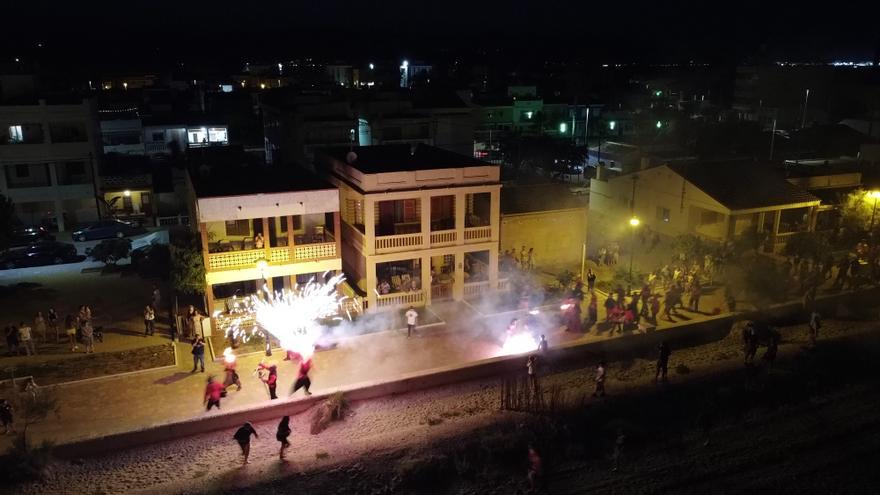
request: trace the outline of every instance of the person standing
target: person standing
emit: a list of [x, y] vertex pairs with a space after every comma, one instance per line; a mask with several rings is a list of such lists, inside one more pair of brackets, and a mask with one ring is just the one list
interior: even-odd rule
[[411, 337], [414, 331], [417, 324], [418, 318], [418, 314], [411, 305], [406, 312], [405, 316], [407, 324], [407, 336]]
[[240, 391], [242, 387], [239, 375], [237, 373], [236, 369], [237, 365], [236, 360], [232, 359], [233, 360], [224, 360], [224, 368], [225, 376], [223, 384], [225, 389], [235, 384], [237, 387], [237, 391]]
[[220, 410], [220, 401], [223, 396], [223, 393], [225, 389], [221, 383], [216, 382], [213, 375], [208, 377], [203, 399], [206, 406], [206, 411], [210, 411], [214, 407]]
[[587, 279], [588, 289], [590, 292], [594, 291], [596, 279], [596, 274], [591, 270], [593, 269], [588, 269], [588, 272], [586, 277]]
[[273, 364], [267, 365], [263, 363], [260, 363], [259, 367], [268, 371], [267, 377], [260, 376], [262, 381], [267, 385], [270, 397], [270, 401], [271, 400], [277, 399], [276, 391], [277, 383], [277, 366]]
[[258, 434], [251, 423], [247, 422], [234, 433], [233, 437], [239, 445], [241, 449], [243, 457], [243, 465], [248, 464], [248, 461], [250, 449], [250, 439], [251, 435], [258, 439]]
[[542, 488], [543, 482], [543, 471], [542, 460], [536, 449], [532, 445], [528, 445], [528, 462], [529, 466], [527, 474], [527, 479], [532, 490], [537, 490]]
[[596, 366], [595, 375], [595, 389], [592, 395], [594, 397], [605, 397], [605, 382], [606, 374], [605, 365], [604, 361], [600, 361]]
[[753, 322], [749, 321], [743, 330], [744, 360], [744, 364], [749, 364], [754, 359], [758, 346], [758, 340], [756, 331]]
[[43, 312], [38, 312], [34, 319], [34, 329], [32, 338], [35, 340], [38, 338], [43, 342], [47, 342], [47, 328], [46, 321], [42, 313]]
[[145, 331], [144, 336], [151, 336], [154, 334], [155, 324], [155, 312], [152, 306], [149, 304], [144, 307], [144, 317]]
[[70, 346], [71, 352], [74, 352], [78, 349], [76, 336], [77, 326], [76, 318], [72, 315], [68, 314], [65, 320], [65, 332], [68, 338]]
[[660, 310], [660, 304], [659, 295], [655, 293], [651, 295], [650, 302], [651, 320], [654, 325], [657, 325], [657, 316]]
[[530, 355], [527, 359], [526, 368], [527, 366], [527, 374], [530, 386], [535, 396], [537, 397], [539, 393], [539, 386], [538, 382], [536, 356]]
[[604, 303], [604, 306], [606, 310], [606, 322], [611, 322], [613, 314], [616, 304], [610, 292]]
[[5, 399], [0, 399], [0, 421], [4, 428], [4, 435], [8, 433], [11, 430], [13, 434], [17, 433], [14, 424], [14, 418], [12, 405]]
[[155, 311], [161, 312], [161, 293], [159, 288], [157, 285], [153, 285], [153, 289], [151, 295], [151, 299], [152, 305]]
[[595, 293], [591, 293], [590, 300], [588, 307], [588, 317], [590, 324], [596, 323], [598, 319], [597, 302], [597, 298]]
[[58, 325], [58, 317], [57, 313], [54, 308], [55, 307], [50, 307], [47, 314], [47, 321], [49, 330], [55, 335], [55, 340], [56, 344], [59, 340]]
[[192, 342], [192, 348], [191, 352], [193, 356], [193, 368], [190, 373], [195, 373], [199, 366], [203, 374], [205, 371], [205, 363], [204, 359], [205, 345], [204, 340], [200, 337], [195, 337]]
[[309, 389], [310, 389], [311, 381], [309, 377], [309, 373], [313, 365], [311, 356], [308, 359], [304, 358], [301, 361], [297, 379], [294, 384], [290, 394], [292, 395], [301, 388], [304, 388], [305, 395], [312, 395]]
[[538, 346], [538, 350], [543, 354], [541, 355], [546, 355], [549, 346], [548, 342], [545, 337], [545, 335], [541, 334]]
[[811, 345], [815, 345], [818, 337], [818, 333], [821, 326], [821, 315], [814, 309], [810, 315], [809, 328], [809, 337]]
[[691, 310], [695, 312], [699, 312], [699, 301], [701, 296], [702, 290], [701, 284], [697, 278], [694, 279], [691, 285], [690, 294], [689, 306]]
[[292, 431], [289, 425], [290, 420], [289, 416], [283, 416], [278, 426], [276, 434], [276, 439], [281, 443], [279, 454], [281, 460], [285, 460], [285, 452], [290, 446], [288, 439]]
[[18, 331], [18, 335], [19, 343], [25, 350], [28, 356], [32, 355], [36, 355], [35, 345], [34, 344], [31, 327], [22, 321], [19, 326]]
[[14, 325], [10, 325], [6, 327], [5, 334], [7, 346], [10, 355], [20, 355], [20, 342], [19, 337], [18, 330]]
[[81, 332], [82, 336], [82, 340], [86, 353], [94, 353], [94, 329], [89, 318], [82, 323]]
[[668, 362], [672, 351], [665, 340], [658, 345], [658, 359], [656, 364], [656, 368], [654, 382], [656, 383], [660, 377], [662, 377], [662, 381], [666, 383], [667, 379]]

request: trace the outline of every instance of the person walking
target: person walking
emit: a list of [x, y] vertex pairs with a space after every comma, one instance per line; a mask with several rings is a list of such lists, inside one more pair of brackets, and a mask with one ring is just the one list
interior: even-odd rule
[[144, 337], [151, 336], [154, 334], [155, 326], [155, 312], [153, 308], [150, 304], [147, 304], [144, 309], [143, 313], [144, 317], [145, 330]]
[[818, 338], [818, 333], [822, 323], [821, 320], [821, 315], [814, 309], [810, 315], [809, 328], [809, 337], [811, 345], [815, 345]]
[[10, 325], [6, 327], [5, 332], [7, 347], [9, 355], [20, 355], [20, 343], [18, 331], [17, 327], [14, 325]]
[[243, 457], [243, 465], [249, 464], [248, 463], [250, 448], [250, 439], [251, 435], [258, 439], [258, 434], [251, 423], [247, 422], [234, 433], [233, 437], [239, 445], [241, 449]]
[[767, 348], [763, 356], [762, 355], [762, 360], [766, 363], [768, 367], [772, 367], [777, 355], [778, 347], [779, 335], [775, 333], [772, 334], [768, 343]]
[[47, 319], [48, 327], [49, 331], [54, 334], [56, 343], [60, 342], [59, 341], [59, 336], [58, 317], [57, 313], [54, 308], [55, 307], [50, 307], [48, 311], [46, 319]]
[[193, 356], [193, 368], [190, 373], [195, 373], [199, 366], [203, 374], [205, 371], [205, 360], [204, 362], [205, 345], [204, 340], [200, 337], [195, 337], [192, 342], [192, 347], [191, 352]]
[[539, 394], [539, 386], [537, 372], [537, 361], [536, 356], [530, 355], [527, 359], [526, 368], [527, 366], [527, 374], [530, 386], [536, 398]]
[[690, 293], [689, 308], [694, 312], [699, 312], [699, 301], [702, 294], [702, 288], [699, 281], [696, 277], [691, 284]]
[[418, 319], [418, 314], [411, 305], [406, 312], [405, 316], [407, 324], [407, 336], [410, 338], [415, 331]]
[[277, 428], [276, 439], [281, 443], [280, 447], [279, 456], [281, 460], [285, 460], [285, 452], [290, 446], [288, 439], [292, 432], [289, 423], [290, 419], [289, 416], [283, 416]]
[[4, 428], [4, 436], [11, 431], [13, 434], [17, 433], [14, 424], [14, 418], [12, 405], [5, 399], [0, 399], [0, 422]]
[[25, 349], [27, 356], [36, 355], [35, 345], [33, 339], [31, 327], [22, 320], [18, 328], [18, 335], [19, 345]]
[[593, 293], [595, 287], [596, 277], [597, 279], [596, 274], [591, 270], [593, 269], [588, 269], [587, 276], [586, 275], [587, 280], [588, 290]]
[[31, 337], [35, 340], [38, 339], [43, 342], [47, 342], [47, 324], [42, 312], [38, 312], [34, 319], [33, 336]]
[[541, 336], [540, 334], [540, 339], [538, 345], [538, 350], [544, 355], [547, 353], [549, 346], [548, 342], [545, 337], [546, 336], [542, 334]]
[[597, 298], [595, 294], [591, 292], [590, 300], [588, 306], [588, 318], [590, 325], [598, 321], [598, 317], [597, 302]]
[[69, 343], [71, 352], [74, 352], [78, 349], [76, 336], [77, 330], [77, 325], [76, 318], [72, 315], [68, 314], [65, 319], [65, 332], [68, 338]]
[[595, 376], [595, 389], [592, 395], [594, 397], [605, 397], [605, 381], [606, 377], [605, 362], [601, 361], [596, 365]]
[[277, 366], [273, 364], [267, 365], [261, 362], [259, 366], [260, 370], [264, 369], [268, 371], [267, 377], [260, 375], [260, 379], [267, 385], [270, 397], [270, 401], [271, 400], [277, 399], [276, 391], [277, 381]]
[[309, 377], [309, 373], [313, 365], [311, 356], [307, 359], [303, 358], [300, 365], [297, 379], [294, 384], [290, 394], [291, 396], [302, 387], [306, 396], [311, 395], [310, 389], [311, 381]]
[[527, 453], [529, 467], [527, 474], [527, 479], [530, 486], [531, 490], [540, 490], [543, 485], [543, 465], [541, 457], [533, 445], [528, 445], [528, 455]]
[[606, 310], [606, 323], [611, 322], [614, 311], [616, 304], [610, 292], [604, 303], [604, 307]]
[[224, 395], [225, 389], [222, 384], [216, 381], [213, 375], [208, 377], [203, 399], [206, 406], [206, 411], [210, 411], [214, 407], [220, 410], [220, 403], [221, 399]]
[[94, 353], [94, 329], [90, 320], [91, 319], [87, 319], [82, 325], [81, 329], [82, 339], [86, 353]]
[[656, 383], [661, 376], [663, 383], [667, 381], [668, 360], [671, 354], [671, 349], [665, 340], [658, 345], [658, 359], [656, 364], [656, 368], [654, 382]]
[[654, 325], [657, 325], [657, 316], [660, 311], [660, 302], [659, 295], [655, 293], [651, 296], [650, 300], [650, 304], [651, 320]]
[[225, 389], [235, 384], [237, 387], [237, 391], [240, 391], [242, 387], [239, 375], [238, 375], [236, 370], [237, 364], [235, 358], [230, 360], [224, 360], [224, 368], [225, 376], [223, 384]]
[[748, 322], [743, 330], [742, 338], [744, 347], [744, 363], [748, 364], [752, 362], [757, 351], [758, 345], [758, 340], [756, 330], [752, 321]]

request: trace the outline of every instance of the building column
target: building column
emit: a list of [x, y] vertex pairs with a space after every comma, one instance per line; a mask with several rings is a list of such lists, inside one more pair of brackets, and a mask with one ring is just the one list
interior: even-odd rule
[[209, 249], [208, 236], [207, 225], [203, 222], [199, 222], [198, 226], [199, 232], [204, 265], [206, 272], [210, 271], [210, 260]]
[[452, 291], [452, 298], [459, 301], [463, 299], [464, 270], [463, 266], [464, 258], [464, 252], [456, 252], [454, 258], [454, 279]]
[[500, 188], [497, 188], [490, 192], [490, 214], [491, 236], [491, 241], [498, 242], [500, 235]]
[[781, 221], [781, 211], [783, 210], [776, 210], [774, 213], [774, 221], [772, 235], [775, 238], [779, 233], [779, 229]]
[[815, 232], [818, 214], [818, 207], [814, 206], [810, 208], [809, 223], [808, 232]]
[[764, 230], [765, 212], [759, 212], [757, 218], [757, 232], [764, 232]]
[[421, 208], [420, 213], [421, 213], [420, 224], [422, 236], [422, 248], [425, 249], [429, 248], [431, 244], [431, 227], [430, 194], [426, 192], [422, 194], [419, 198]]
[[499, 254], [497, 249], [489, 249], [489, 264], [488, 271], [489, 269], [488, 277], [490, 285], [490, 290], [493, 291], [497, 290], [498, 281], [499, 265]]
[[366, 278], [366, 287], [365, 287], [367, 303], [368, 308], [376, 309], [377, 301], [377, 284], [376, 263], [369, 257], [365, 258]]
[[217, 330], [216, 323], [214, 316], [215, 308], [215, 301], [214, 297], [213, 288], [211, 284], [206, 284], [205, 293], [204, 292], [207, 307], [206, 308], [207, 314], [211, 328], [211, 334], [214, 335]]
[[270, 233], [269, 226], [269, 218], [264, 217], [262, 222], [263, 226], [264, 252], [266, 262], [269, 262], [271, 259]]
[[334, 228], [333, 232], [336, 245], [336, 256], [341, 258], [342, 254], [341, 247], [341, 215], [339, 211], [335, 211], [333, 214]]
[[455, 218], [456, 244], [459, 245], [464, 244], [465, 215], [466, 215], [466, 193], [455, 193]]
[[286, 215], [287, 233], [287, 237], [289, 252], [289, 262], [295, 262], [296, 260], [294, 226], [293, 215]]
[[375, 232], [375, 205], [373, 199], [365, 197], [363, 200], [364, 216], [364, 242], [363, 251], [365, 255], [370, 255], [375, 254], [375, 243], [376, 239]]
[[423, 256], [421, 259], [421, 285], [420, 287], [424, 294], [425, 305], [431, 304], [431, 298], [432, 294], [431, 287], [431, 256]]

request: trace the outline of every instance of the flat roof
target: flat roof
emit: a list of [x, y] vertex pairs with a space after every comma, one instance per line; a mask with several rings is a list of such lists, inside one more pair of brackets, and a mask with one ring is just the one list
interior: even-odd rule
[[321, 150], [328, 156], [347, 164], [364, 173], [369, 174], [454, 168], [498, 166], [487, 162], [432, 146], [421, 144], [413, 146], [406, 144], [385, 145], [332, 148]]
[[243, 167], [219, 167], [212, 169], [205, 169], [203, 173], [196, 169], [190, 169], [190, 175], [197, 198], [255, 195], [253, 194], [335, 189], [336, 187], [307, 170], [290, 166], [245, 166]]

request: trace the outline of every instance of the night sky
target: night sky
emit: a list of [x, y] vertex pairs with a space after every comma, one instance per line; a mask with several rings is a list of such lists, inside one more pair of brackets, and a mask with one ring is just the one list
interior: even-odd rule
[[267, 57], [311, 55], [370, 56], [377, 52], [390, 57], [429, 55], [442, 50], [469, 51], [475, 48], [519, 50], [565, 59], [575, 58], [590, 61], [682, 62], [692, 59], [709, 62], [754, 57], [772, 59], [873, 59], [880, 37], [877, 21], [880, 2], [864, 2], [862, 7], [849, 2], [828, 3], [825, 7], [808, 6], [806, 2], [726, 2], [612, 1], [606, 2], [555, 0], [461, 1], [358, 1], [328, 0], [256, 2], [252, 1], [71, 1], [38, 1], [5, 2], [3, 55], [27, 49], [42, 40], [46, 49], [84, 60], [98, 58], [148, 60], [163, 50], [194, 58], [216, 56], [221, 49], [225, 56]]

